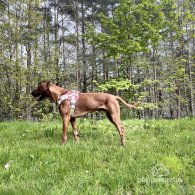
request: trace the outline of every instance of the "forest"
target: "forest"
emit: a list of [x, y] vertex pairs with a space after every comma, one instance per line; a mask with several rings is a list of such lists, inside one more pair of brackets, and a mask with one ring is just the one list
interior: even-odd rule
[[141, 105], [134, 111], [121, 110], [123, 118], [131, 117], [144, 118], [171, 118], [194, 117], [195, 113], [195, 8], [194, 0], [98, 0], [94, 1], [84, 0], [0, 0], [0, 73], [1, 77], [0, 88], [0, 121], [18, 119], [31, 119], [35, 117], [41, 117], [50, 112], [55, 113], [57, 106], [47, 101], [37, 103], [30, 94], [40, 81], [46, 80], [68, 89], [76, 89], [83, 92], [98, 91], [119, 95], [128, 102], [139, 101]]
[[[53, 194], [57, 195], [68, 194], [114, 194], [118, 195], [147, 194], [194, 194], [195, 188], [195, 158], [194, 154], [195, 142], [195, 26], [195, 0], [39, 0], [0, 0], [0, 148], [0, 194]], [[119, 146], [119, 137], [116, 129], [102, 113], [93, 113], [77, 120], [77, 124], [80, 140], [76, 142], [74, 138], [75, 125], [72, 120], [73, 136], [68, 125], [59, 121], [58, 105], [48, 100], [42, 101], [36, 101], [31, 94], [40, 81], [49, 81], [68, 90], [78, 90], [82, 92], [104, 92], [119, 96], [129, 103], [139, 102], [139, 106], [132, 111], [121, 105], [121, 113], [122, 125], [125, 130], [126, 146]], [[66, 127], [68, 141], [65, 145], [61, 146], [62, 126]]]

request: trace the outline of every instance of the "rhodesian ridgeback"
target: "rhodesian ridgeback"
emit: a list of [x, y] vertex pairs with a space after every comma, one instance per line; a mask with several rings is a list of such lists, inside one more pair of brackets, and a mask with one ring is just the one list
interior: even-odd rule
[[78, 131], [76, 127], [76, 118], [84, 115], [91, 112], [96, 111], [105, 111], [108, 118], [115, 126], [119, 133], [122, 146], [125, 144], [124, 135], [124, 129], [121, 123], [120, 118], [120, 109], [118, 101], [122, 102], [125, 106], [131, 109], [137, 107], [138, 103], [132, 105], [126, 103], [123, 99], [118, 96], [116, 96], [106, 93], [83, 93], [75, 91], [70, 91], [60, 87], [50, 82], [44, 81], [39, 83], [37, 88], [31, 93], [36, 99], [36, 100], [40, 101], [46, 98], [50, 98], [54, 102], [58, 102], [59, 106], [59, 111], [61, 115], [63, 123], [62, 145], [67, 142], [67, 133], [69, 121], [71, 123], [75, 140], [79, 140], [79, 135]]

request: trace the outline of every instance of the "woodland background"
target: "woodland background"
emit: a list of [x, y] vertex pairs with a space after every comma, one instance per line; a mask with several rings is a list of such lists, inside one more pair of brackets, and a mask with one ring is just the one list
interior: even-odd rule
[[139, 109], [132, 111], [122, 109], [123, 118], [128, 117], [151, 118], [175, 118], [195, 116], [194, 97], [195, 93], [195, 0], [99, 0], [94, 1], [84, 0], [32, 0], [0, 0], [0, 74], [1, 78], [0, 87], [0, 120], [27, 119], [34, 117], [42, 117], [42, 115], [56, 110], [56, 106], [46, 101], [38, 103], [34, 101], [30, 94], [40, 81], [49, 80], [63, 87], [70, 89], [77, 89], [84, 92], [91, 91], [103, 91], [121, 96], [127, 101], [141, 101]]

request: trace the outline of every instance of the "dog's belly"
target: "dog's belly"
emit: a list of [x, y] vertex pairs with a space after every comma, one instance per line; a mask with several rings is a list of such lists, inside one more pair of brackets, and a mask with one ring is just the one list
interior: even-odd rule
[[74, 117], [80, 117], [86, 115], [88, 113], [90, 113], [96, 111], [106, 111], [106, 107], [105, 106], [101, 106], [97, 107], [93, 106], [89, 105], [91, 106], [83, 107], [76, 107], [74, 113]]
[[[75, 117], [79, 117], [91, 112], [103, 110], [106, 110], [106, 98], [104, 98], [105, 96], [102, 97], [100, 92], [100, 94], [96, 93], [95, 95], [90, 93], [81, 93], [75, 105], [75, 110], [74, 115]], [[96, 95], [98, 94], [98, 96]]]

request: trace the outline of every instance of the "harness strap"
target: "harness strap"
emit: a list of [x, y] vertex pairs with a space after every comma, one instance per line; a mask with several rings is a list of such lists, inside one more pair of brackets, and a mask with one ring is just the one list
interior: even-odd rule
[[58, 101], [57, 100], [59, 106], [64, 100], [69, 100], [71, 104], [71, 111], [72, 115], [74, 114], [75, 106], [75, 104], [79, 96], [79, 91], [73, 90], [71, 91], [70, 91], [65, 94], [61, 96], [60, 97]]

